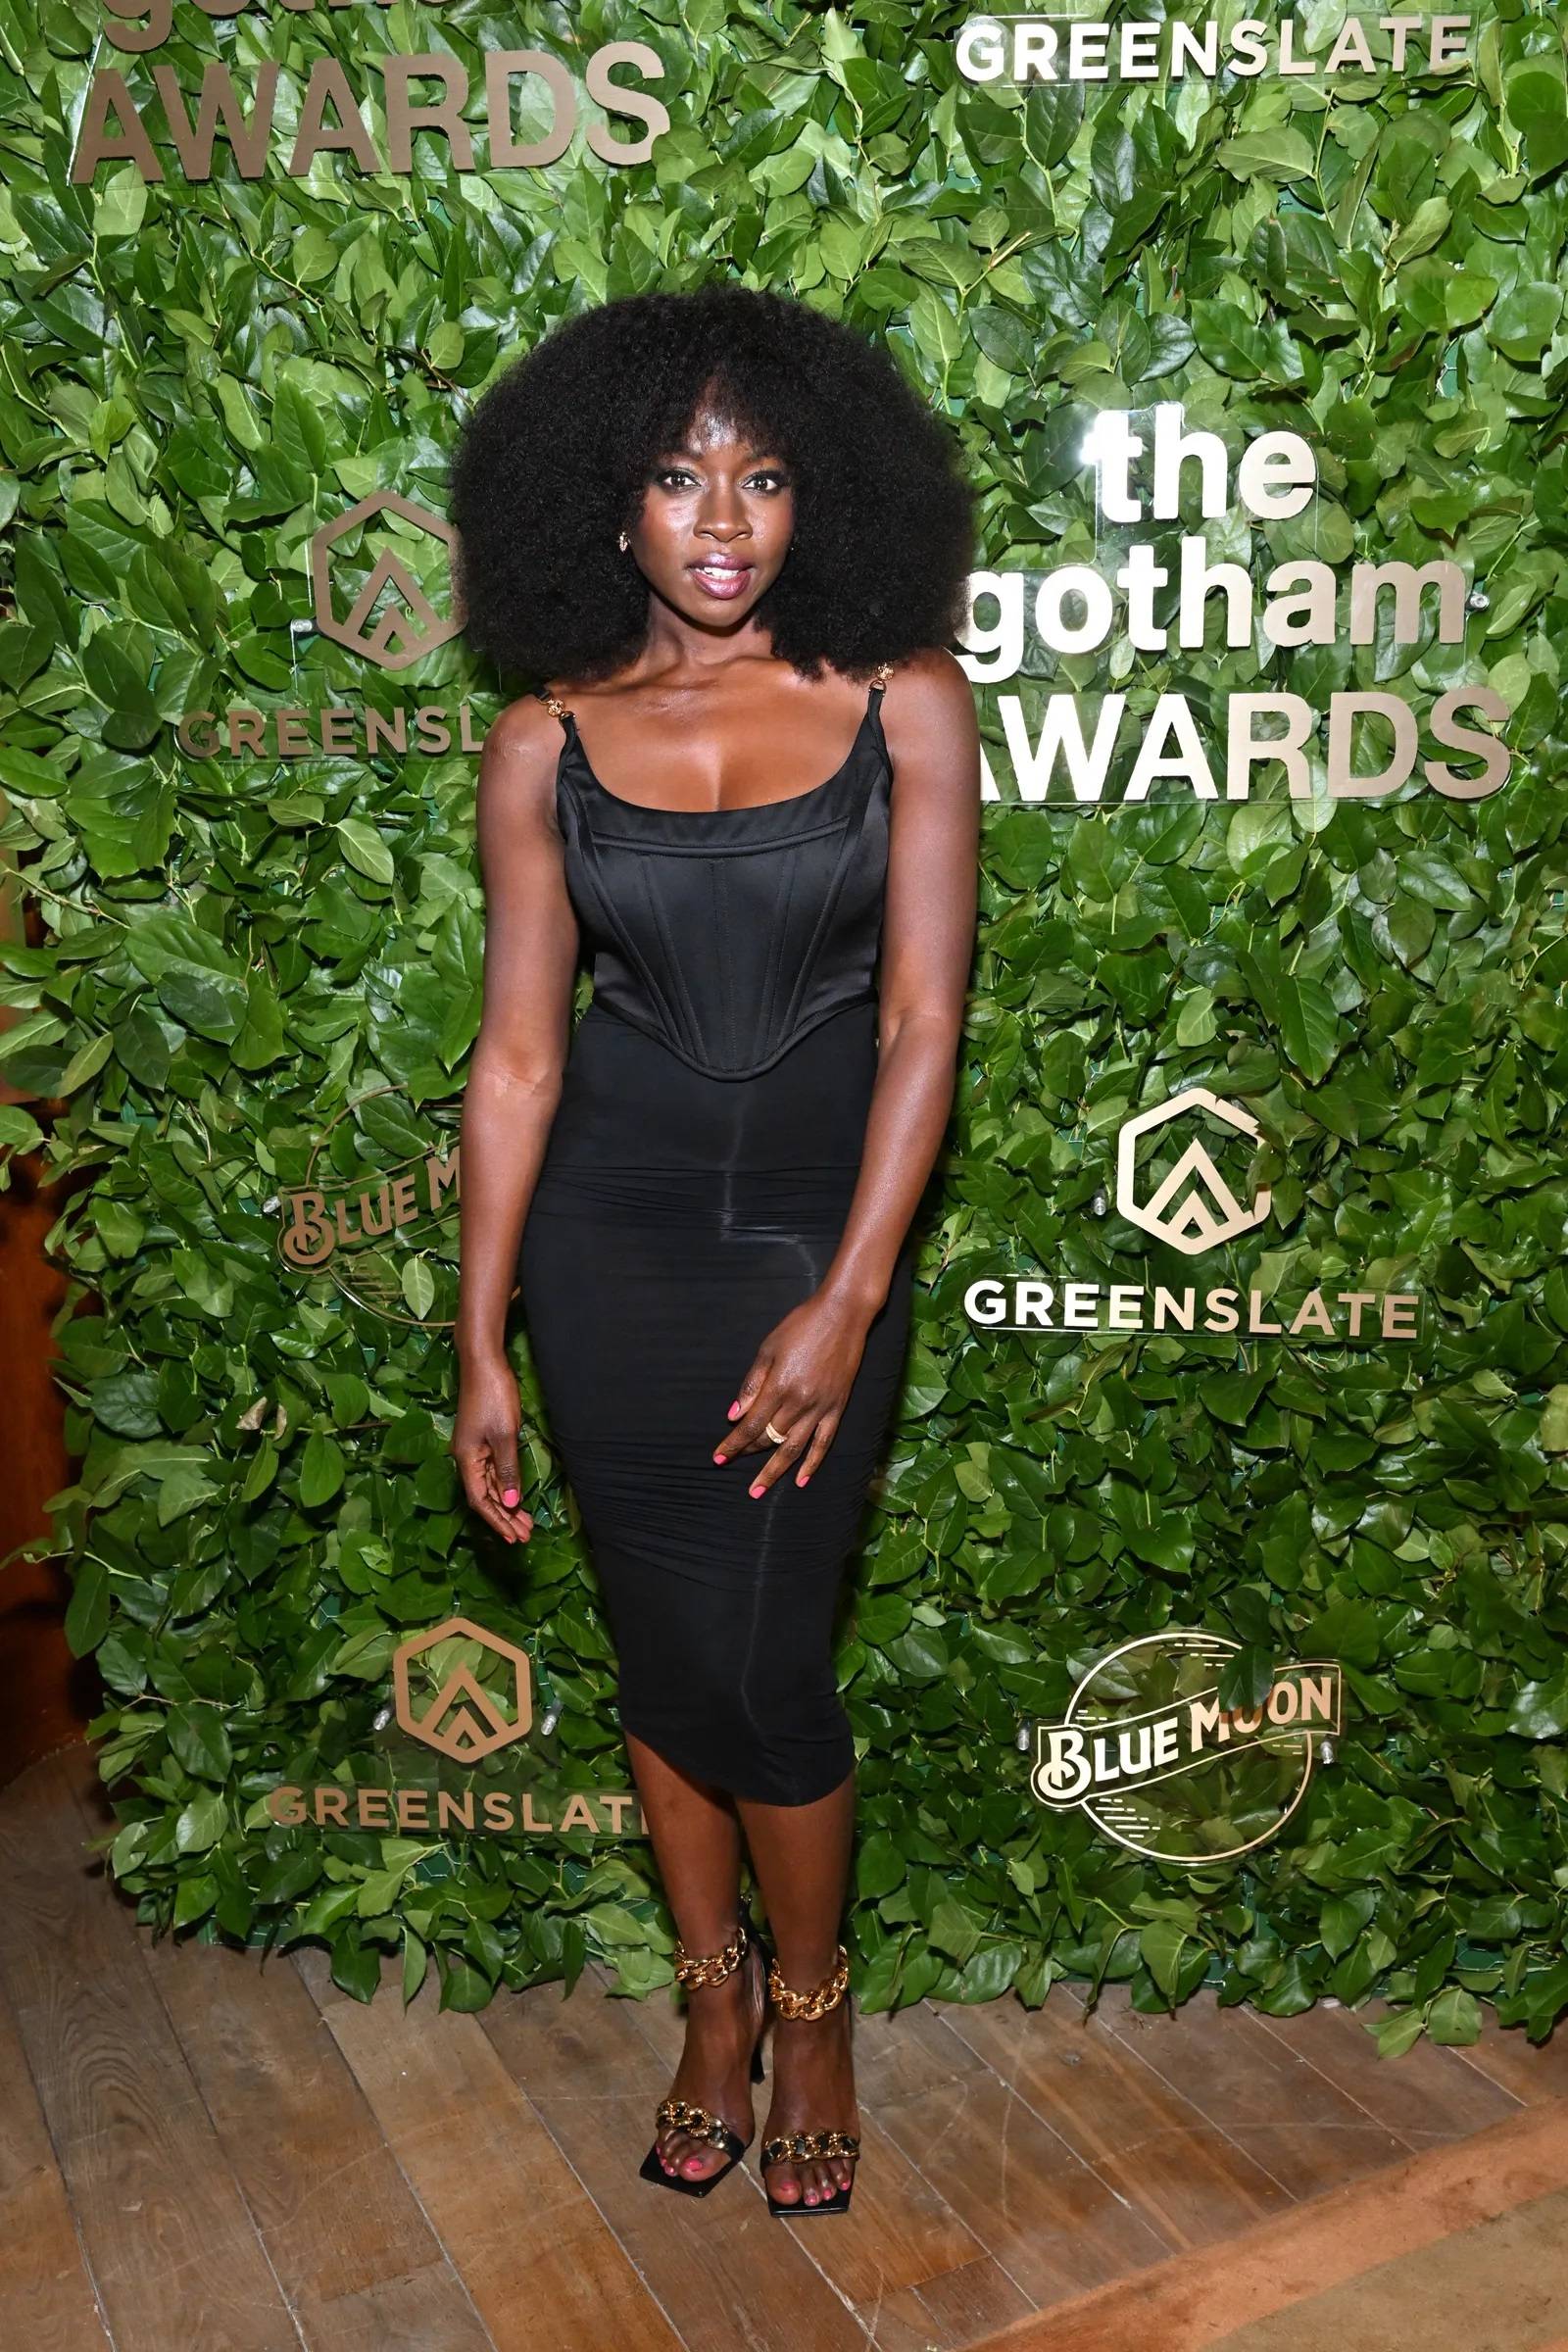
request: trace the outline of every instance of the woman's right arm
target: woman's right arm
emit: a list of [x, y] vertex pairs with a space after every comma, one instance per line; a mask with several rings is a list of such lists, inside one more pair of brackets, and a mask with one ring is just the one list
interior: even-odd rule
[[521, 1504], [517, 1455], [519, 1392], [505, 1350], [505, 1326], [524, 1224], [560, 1095], [567, 1045], [579, 932], [566, 890], [555, 804], [555, 780], [561, 745], [560, 724], [531, 697], [502, 711], [485, 739], [477, 784], [476, 830], [486, 903], [482, 1013], [465, 1095], [461, 1130], [460, 1289], [456, 1337], [460, 1376], [458, 1410], [451, 1446], [470, 1504], [508, 1543], [527, 1541], [533, 1522]]

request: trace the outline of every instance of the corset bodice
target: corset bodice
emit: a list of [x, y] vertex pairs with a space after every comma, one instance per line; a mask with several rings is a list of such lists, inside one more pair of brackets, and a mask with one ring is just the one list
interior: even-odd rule
[[609, 791], [594, 775], [568, 710], [559, 710], [565, 733], [558, 773], [558, 810], [564, 846], [566, 885], [591, 957], [595, 1004], [662, 1044], [691, 1067], [711, 1077], [743, 1079], [772, 1067], [808, 1033], [853, 1004], [873, 1001], [887, 869], [890, 767], [880, 721], [881, 686], [873, 686], [855, 743], [841, 767], [820, 785], [791, 799], [725, 810], [667, 810], [631, 803]]

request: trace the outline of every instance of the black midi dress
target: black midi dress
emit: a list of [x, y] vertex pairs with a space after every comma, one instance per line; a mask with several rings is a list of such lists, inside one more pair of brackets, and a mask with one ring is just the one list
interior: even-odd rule
[[760, 1341], [821, 1283], [841, 1238], [858, 1175], [877, 1059], [876, 971], [886, 881], [891, 775], [875, 684], [847, 760], [821, 786], [785, 800], [718, 811], [669, 811], [628, 802], [596, 779], [565, 707], [556, 793], [567, 886], [592, 961], [594, 1000], [579, 1020], [518, 1254], [524, 1321], [554, 1441], [578, 1504], [617, 1654], [620, 1726], [678, 1768], [749, 1801], [798, 1805], [828, 1794], [853, 1768], [854, 1745], [832, 1667], [835, 1605], [897, 1398], [908, 1330], [912, 1244], [906, 1239], [832, 1446], [804, 1490], [789, 1469], [760, 1499], [747, 1493], [767, 1452], [711, 1459]]

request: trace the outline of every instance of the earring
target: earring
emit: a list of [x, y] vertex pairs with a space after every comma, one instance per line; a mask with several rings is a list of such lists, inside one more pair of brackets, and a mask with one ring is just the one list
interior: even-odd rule
[[629, 541], [626, 533], [623, 529], [619, 534], [618, 545], [621, 552], [626, 552], [629, 546]]

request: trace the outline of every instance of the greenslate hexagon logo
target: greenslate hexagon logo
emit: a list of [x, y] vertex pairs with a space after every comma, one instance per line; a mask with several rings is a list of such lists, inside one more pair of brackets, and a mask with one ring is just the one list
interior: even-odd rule
[[[463, 621], [450, 586], [450, 556], [456, 536], [452, 525], [432, 512], [394, 492], [381, 490], [363, 499], [315, 534], [311, 544], [311, 572], [317, 624], [321, 633], [387, 670], [402, 670], [459, 633]], [[396, 535], [389, 531], [379, 543], [368, 532], [359, 566], [352, 566], [344, 544], [356, 531], [386, 516], [395, 516], [446, 547], [448, 565], [445, 613], [400, 552]], [[347, 610], [339, 618], [338, 604], [346, 598]]]

